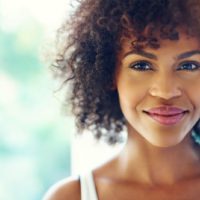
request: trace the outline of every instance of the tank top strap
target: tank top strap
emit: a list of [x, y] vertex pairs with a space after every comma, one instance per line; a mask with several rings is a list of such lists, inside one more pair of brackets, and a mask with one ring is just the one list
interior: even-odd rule
[[96, 189], [93, 176], [92, 171], [92, 170], [85, 172], [80, 174], [80, 178], [81, 194], [81, 200], [98, 200]]

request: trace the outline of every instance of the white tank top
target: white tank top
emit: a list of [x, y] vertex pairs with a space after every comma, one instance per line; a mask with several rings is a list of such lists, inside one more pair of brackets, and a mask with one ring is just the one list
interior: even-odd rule
[[80, 174], [80, 178], [81, 192], [81, 200], [98, 200], [97, 194], [94, 182], [94, 180], [93, 176], [92, 171], [90, 171]]

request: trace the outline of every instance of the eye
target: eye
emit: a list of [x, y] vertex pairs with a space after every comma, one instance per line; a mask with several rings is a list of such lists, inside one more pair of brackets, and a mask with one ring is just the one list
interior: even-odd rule
[[181, 64], [178, 68], [178, 70], [182, 70], [193, 71], [200, 69], [200, 63], [196, 62], [185, 62]]
[[129, 67], [134, 70], [141, 71], [143, 71], [152, 70], [152, 66], [149, 62], [145, 61], [139, 61], [135, 62], [131, 64], [130, 65]]

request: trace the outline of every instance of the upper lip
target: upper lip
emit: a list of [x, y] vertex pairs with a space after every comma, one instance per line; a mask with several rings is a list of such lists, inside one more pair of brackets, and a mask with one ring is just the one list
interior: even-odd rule
[[178, 107], [170, 106], [161, 106], [157, 107], [151, 108], [147, 110], [144, 111], [150, 114], [165, 115], [173, 115], [180, 114], [186, 112], [188, 112], [188, 110]]

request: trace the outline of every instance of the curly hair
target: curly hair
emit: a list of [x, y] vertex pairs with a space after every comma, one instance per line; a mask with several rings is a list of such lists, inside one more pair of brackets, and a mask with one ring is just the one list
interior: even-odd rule
[[[159, 41], [156, 35], [159, 34], [160, 39], [179, 40], [179, 28], [184, 28], [186, 34], [200, 38], [200, 2], [197, 0], [111, 0], [79, 0], [77, 9], [74, 12], [58, 31], [58, 42], [59, 46], [56, 59], [53, 65], [58, 73], [65, 79], [64, 83], [70, 83], [71, 91], [69, 99], [72, 106], [72, 110], [76, 117], [76, 122], [79, 132], [87, 129], [93, 132], [96, 139], [105, 138], [109, 144], [115, 144], [121, 140], [121, 132], [125, 126], [125, 119], [121, 111], [117, 91], [113, 89], [113, 80], [116, 66], [117, 56], [121, 48], [121, 38], [134, 35], [136, 39], [133, 43], [133, 48], [143, 48], [148, 45], [152, 48], [160, 48]], [[199, 133], [200, 127], [199, 121], [195, 126], [194, 130]]]

